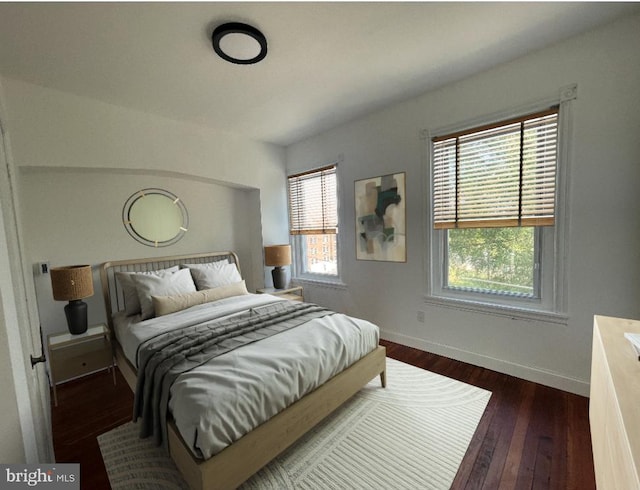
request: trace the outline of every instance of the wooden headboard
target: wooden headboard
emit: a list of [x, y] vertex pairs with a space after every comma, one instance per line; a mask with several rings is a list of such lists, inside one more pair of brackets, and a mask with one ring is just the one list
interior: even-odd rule
[[182, 255], [113, 261], [103, 263], [100, 267], [100, 276], [109, 330], [113, 331], [113, 314], [124, 309], [124, 299], [121, 287], [115, 277], [115, 272], [140, 272], [163, 269], [186, 263], [208, 263], [227, 259], [231, 263], [235, 264], [241, 274], [238, 256], [232, 251], [202, 253], [187, 255]]

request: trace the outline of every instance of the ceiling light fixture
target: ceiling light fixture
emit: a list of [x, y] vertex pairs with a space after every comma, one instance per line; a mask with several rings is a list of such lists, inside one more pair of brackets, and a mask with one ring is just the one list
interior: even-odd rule
[[226, 23], [219, 26], [213, 31], [212, 38], [212, 42], [214, 50], [220, 57], [229, 62], [236, 64], [254, 64], [265, 58], [267, 53], [267, 41], [264, 35], [257, 29], [249, 25], [241, 23]]

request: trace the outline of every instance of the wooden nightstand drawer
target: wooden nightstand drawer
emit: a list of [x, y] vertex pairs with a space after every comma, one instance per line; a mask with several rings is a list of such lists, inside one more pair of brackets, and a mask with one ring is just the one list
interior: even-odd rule
[[54, 379], [59, 382], [95, 371], [107, 368], [112, 365], [112, 355], [111, 344], [103, 337], [101, 338], [88, 340], [81, 343], [55, 349], [51, 351], [51, 357], [50, 361]]
[[267, 288], [258, 289], [256, 293], [263, 294], [269, 294], [295, 301], [304, 301], [303, 290], [303, 286], [293, 286], [288, 288], [283, 289]]
[[303, 301], [303, 297], [300, 295], [295, 294], [291, 293], [286, 293], [288, 294], [280, 294], [278, 295], [279, 297], [294, 301]]

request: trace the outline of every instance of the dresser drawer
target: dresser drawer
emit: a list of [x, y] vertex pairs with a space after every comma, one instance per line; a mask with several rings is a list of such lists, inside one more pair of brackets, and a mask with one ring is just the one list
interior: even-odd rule
[[112, 366], [113, 362], [111, 344], [106, 338], [102, 337], [96, 339], [92, 339], [79, 343], [52, 349], [50, 353], [50, 363], [54, 382], [57, 383], [98, 370], [107, 368]]

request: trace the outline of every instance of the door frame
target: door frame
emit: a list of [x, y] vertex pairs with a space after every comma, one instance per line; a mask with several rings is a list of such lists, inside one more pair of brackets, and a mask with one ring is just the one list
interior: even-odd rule
[[12, 161], [8, 136], [0, 114], [0, 268], [3, 272], [0, 281], [0, 301], [2, 301], [2, 316], [1, 321], [7, 334], [10, 356], [10, 361], [24, 449], [25, 462], [29, 464], [54, 462], [53, 442], [51, 425], [49, 383], [44, 363], [31, 367], [30, 356], [38, 357], [42, 354], [38, 312], [32, 273], [24, 261], [25, 254], [22, 245], [18, 208], [17, 188], [15, 176], [15, 168]]

